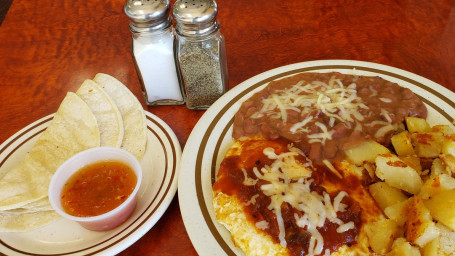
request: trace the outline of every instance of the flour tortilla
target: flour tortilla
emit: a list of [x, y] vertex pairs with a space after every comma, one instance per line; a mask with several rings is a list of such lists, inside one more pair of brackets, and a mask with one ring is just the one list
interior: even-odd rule
[[[54, 173], [61, 164], [75, 154], [86, 149], [99, 146], [100, 144], [100, 139], [98, 127], [95, 117], [85, 102], [74, 93], [69, 92], [64, 99], [49, 126], [41, 135], [30, 151], [18, 165], [7, 173], [0, 181], [0, 210], [8, 210], [18, 208], [41, 199], [47, 198], [49, 183]], [[10, 223], [4, 220], [0, 226], [5, 227], [4, 223]], [[41, 220], [46, 218], [39, 216]]]
[[120, 147], [121, 146], [124, 133], [123, 122], [122, 117], [116, 105], [101, 87], [93, 81], [86, 79], [76, 93], [81, 98], [86, 102], [97, 120], [100, 134], [100, 146]]
[[93, 80], [102, 88], [103, 88], [117, 106], [122, 116], [124, 129], [124, 134], [121, 148], [122, 148], [131, 153], [139, 160], [141, 160], [145, 152], [147, 140], [146, 127], [146, 120], [144, 111], [140, 103], [133, 93], [123, 84], [115, 78], [106, 74], [98, 73]]

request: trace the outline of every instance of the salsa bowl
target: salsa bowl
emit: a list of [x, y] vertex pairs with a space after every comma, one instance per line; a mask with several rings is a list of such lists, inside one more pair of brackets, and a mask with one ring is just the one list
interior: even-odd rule
[[[142, 179], [142, 169], [140, 164], [136, 158], [131, 154], [123, 149], [111, 147], [99, 147], [86, 150], [79, 153], [70, 158], [58, 168], [51, 180], [48, 193], [51, 206], [58, 214], [67, 219], [78, 222], [84, 228], [95, 231], [104, 231], [112, 229], [123, 223], [132, 213], [135, 208], [137, 199], [137, 195]], [[84, 171], [91, 166], [100, 164], [106, 162], [118, 163], [133, 171], [136, 178], [136, 183], [131, 186], [131, 191], [129, 195], [124, 196], [121, 203], [108, 211], [97, 214], [75, 214], [69, 211], [65, 206], [64, 199], [67, 195], [67, 184], [71, 184], [73, 181], [90, 177], [88, 174], [83, 176], [79, 175]], [[86, 194], [92, 194], [101, 188], [97, 186], [91, 185], [85, 187], [79, 186], [77, 191], [72, 191], [76, 196]], [[88, 201], [96, 202], [102, 200], [109, 202], [113, 200], [109, 198], [112, 192], [105, 192], [102, 196], [107, 198], [92, 198], [89, 200], [82, 198], [72, 200], [77, 203], [85, 203]], [[100, 187], [112, 188], [115, 184], [110, 184], [114, 179], [110, 177], [101, 179]], [[97, 205], [87, 205], [90, 211], [100, 207]], [[119, 180], [118, 174], [116, 183], [122, 183], [123, 179]], [[90, 180], [84, 181], [81, 182], [92, 184]]]

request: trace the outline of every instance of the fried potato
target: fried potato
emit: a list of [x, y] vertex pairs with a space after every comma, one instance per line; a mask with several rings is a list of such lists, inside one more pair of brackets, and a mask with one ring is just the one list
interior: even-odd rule
[[432, 196], [428, 200], [424, 200], [424, 204], [429, 210], [434, 219], [438, 221], [455, 231], [455, 189], [449, 189], [451, 190], [444, 191]]
[[420, 256], [421, 254], [418, 247], [412, 246], [406, 239], [402, 238], [398, 238], [393, 242], [392, 249], [390, 253], [386, 254], [388, 256]]
[[395, 221], [388, 219], [384, 219], [371, 223], [365, 224], [365, 230], [369, 240], [370, 246], [375, 253], [380, 254], [384, 254], [390, 251], [394, 240], [399, 236], [399, 231], [398, 226]]
[[429, 242], [435, 238], [439, 236], [439, 230], [434, 223], [429, 210], [425, 206], [422, 200], [419, 196], [413, 196], [410, 200], [406, 206], [405, 211], [407, 215], [407, 219], [404, 225], [404, 230], [406, 239], [410, 242], [417, 245], [422, 248]]
[[446, 174], [440, 174], [440, 175], [432, 177], [425, 181], [420, 192], [419, 196], [423, 199], [428, 199], [433, 196], [443, 191], [449, 190], [455, 188], [455, 178], [452, 177]]
[[444, 135], [440, 132], [429, 132], [425, 133], [416, 133], [412, 134], [412, 140], [416, 154], [420, 157], [434, 158], [439, 156], [442, 150], [444, 139]]
[[411, 135], [408, 131], [404, 131], [391, 137], [391, 142], [398, 156], [403, 156], [414, 155], [415, 151], [412, 144]]
[[370, 193], [378, 204], [381, 209], [383, 210], [389, 206], [404, 201], [408, 199], [402, 192], [401, 190], [391, 186], [384, 182], [378, 182], [369, 186], [369, 189], [368, 187]]
[[406, 200], [392, 205], [391, 205], [385, 208], [384, 211], [385, 215], [390, 219], [395, 221], [400, 227], [403, 226], [407, 218], [407, 215], [405, 211], [406, 206], [409, 201], [409, 199]]
[[357, 165], [359, 165], [363, 163], [364, 162], [374, 162], [377, 155], [382, 154], [387, 154], [391, 152], [384, 146], [374, 141], [370, 140], [368, 140], [358, 146], [344, 151], [349, 161]]
[[422, 185], [422, 181], [418, 173], [414, 169], [410, 167], [400, 159], [396, 156], [391, 154], [385, 155], [379, 155], [376, 159], [376, 170], [375, 172], [378, 178], [384, 181], [389, 185], [396, 188], [400, 189], [412, 194], [417, 194], [420, 190]]
[[410, 133], [421, 132], [419, 133], [431, 131], [430, 130], [430, 126], [426, 120], [422, 118], [414, 117], [407, 117], [406, 116], [405, 121], [407, 128], [407, 129]]
[[442, 151], [442, 153], [446, 155], [450, 155], [455, 156], [455, 134], [453, 134], [445, 136], [441, 151]]

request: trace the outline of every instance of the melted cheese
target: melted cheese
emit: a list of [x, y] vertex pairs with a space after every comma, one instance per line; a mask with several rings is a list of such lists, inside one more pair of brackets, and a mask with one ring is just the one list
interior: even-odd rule
[[[274, 119], [279, 119], [284, 123], [289, 122], [289, 111], [294, 111], [298, 113], [302, 119], [298, 122], [292, 124], [288, 130], [292, 133], [302, 133], [307, 134], [308, 142], [325, 144], [327, 140], [331, 140], [334, 133], [333, 128], [337, 122], [345, 124], [348, 128], [355, 127], [355, 130], [362, 130], [361, 122], [365, 120], [365, 117], [360, 110], [369, 109], [363, 102], [361, 97], [357, 95], [357, 86], [354, 82], [348, 85], [343, 84], [341, 80], [332, 76], [328, 82], [318, 81], [307, 82], [301, 81], [289, 88], [276, 91], [268, 97], [262, 100], [262, 108], [257, 112], [251, 115], [251, 118], [259, 118], [266, 115]], [[364, 124], [368, 126], [381, 125], [375, 135], [376, 138], [382, 137], [389, 132], [395, 130], [396, 126], [392, 124], [392, 119], [389, 113], [385, 110], [381, 108], [381, 114], [386, 121], [381, 121]], [[323, 114], [329, 118], [327, 123], [319, 122], [315, 115]], [[310, 126], [315, 126], [319, 129], [317, 133], [310, 133]], [[393, 100], [389, 98], [379, 98], [383, 103], [389, 103]], [[370, 86], [371, 96], [377, 95], [377, 90]]]
[[[323, 192], [322, 195], [309, 189], [313, 181], [311, 178], [311, 162], [302, 163], [296, 159], [297, 156], [306, 158], [302, 151], [288, 145], [290, 151], [279, 154], [276, 154], [273, 148], [266, 148], [262, 151], [268, 158], [274, 160], [273, 164], [267, 165], [260, 169], [253, 167], [253, 172], [257, 179], [253, 179], [246, 176], [246, 171], [243, 170], [245, 175], [244, 185], [256, 183], [258, 179], [263, 180], [267, 182], [259, 187], [263, 193], [272, 200], [268, 207], [276, 216], [279, 233], [278, 237], [282, 246], [286, 247], [287, 243], [285, 239], [285, 226], [281, 211], [281, 207], [283, 203], [287, 203], [302, 214], [294, 214], [297, 225], [311, 233], [311, 237], [309, 245], [309, 255], [317, 255], [323, 253], [324, 239], [318, 230], [325, 225], [326, 221], [338, 224], [337, 232], [342, 233], [354, 227], [352, 222], [345, 223], [337, 217], [337, 212], [342, 212], [346, 211], [347, 206], [341, 202], [344, 197], [349, 195], [343, 191], [338, 193], [332, 201], [328, 193]], [[268, 223], [262, 222], [258, 222], [255, 226], [261, 229], [268, 227]], [[255, 202], [255, 194], [248, 204]]]
[[[310, 83], [305, 83], [301, 81], [288, 89], [280, 90], [266, 98], [262, 102], [263, 104], [262, 109], [252, 115], [251, 118], [259, 118], [268, 115], [272, 118], [279, 119], [284, 123], [288, 122], [288, 111], [295, 111], [305, 118], [300, 122], [293, 124], [290, 130], [293, 133], [309, 133], [308, 126], [314, 123], [322, 132], [308, 135], [312, 142], [320, 142], [324, 144], [326, 140], [331, 140], [333, 132], [329, 129], [334, 126], [335, 120], [346, 122], [362, 121], [364, 117], [358, 110], [368, 108], [357, 94], [355, 82], [345, 87], [339, 78], [332, 77], [327, 84], [321, 81], [314, 81]], [[330, 118], [329, 127], [325, 124], [313, 120], [313, 115], [305, 109], [315, 109], [323, 113]]]

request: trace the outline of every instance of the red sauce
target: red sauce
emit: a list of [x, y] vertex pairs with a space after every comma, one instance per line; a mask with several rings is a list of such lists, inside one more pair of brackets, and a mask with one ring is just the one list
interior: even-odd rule
[[64, 210], [71, 215], [81, 217], [87, 217], [100, 215], [114, 209], [125, 201], [133, 191], [137, 182], [137, 178], [133, 170], [127, 165], [121, 162], [115, 161], [100, 161], [84, 167], [73, 175], [64, 186], [61, 197], [61, 202]]
[[[393, 125], [402, 124], [406, 116], [414, 116], [426, 118], [427, 114], [427, 109], [421, 100], [407, 88], [402, 87], [397, 84], [378, 77], [353, 76], [333, 72], [331, 73], [304, 73], [279, 80], [270, 82], [267, 87], [257, 93], [244, 102], [234, 118], [233, 137], [237, 139], [243, 136], [249, 136], [262, 135], [268, 139], [285, 138], [293, 142], [306, 153], [308, 157], [314, 161], [325, 159], [336, 160], [344, 156], [343, 150], [357, 145], [366, 139], [373, 139], [386, 146], [390, 144], [390, 138], [395, 131], [389, 131], [380, 136], [375, 134], [385, 125], [376, 121], [384, 121]], [[316, 107], [300, 107], [299, 111], [287, 109], [287, 121], [276, 117], [281, 111], [277, 108], [261, 117], [254, 117], [263, 107], [263, 100], [273, 94], [281, 94], [280, 90], [289, 89], [302, 80], [306, 84], [316, 81], [328, 83], [332, 77], [340, 80], [344, 87], [355, 84], [355, 94], [361, 99], [354, 102], [363, 104], [368, 108], [358, 108], [364, 119], [350, 122], [337, 119], [330, 121], [330, 117]], [[307, 136], [323, 132], [315, 122], [323, 123], [333, 131], [332, 138], [323, 143], [311, 141]], [[291, 132], [290, 127], [310, 116], [314, 119], [306, 127], [309, 131], [301, 132]], [[383, 112], [389, 113], [387, 118]], [[341, 113], [339, 109], [334, 114]], [[299, 95], [305, 95], [304, 91]], [[315, 93], [319, 93], [317, 88]]]
[[[231, 195], [235, 195], [245, 204], [244, 208], [247, 216], [254, 223], [265, 220], [269, 223], [269, 228], [264, 230], [276, 243], [280, 243], [278, 236], [279, 230], [276, 220], [276, 216], [268, 207], [271, 201], [269, 197], [264, 194], [260, 188], [266, 181], [260, 179], [254, 186], [247, 186], [242, 183], [245, 179], [242, 168], [246, 169], [248, 177], [255, 179], [257, 178], [252, 170], [254, 167], [261, 168], [266, 165], [270, 165], [273, 161], [262, 153], [264, 148], [269, 147], [274, 148], [276, 154], [288, 151], [287, 146], [289, 142], [284, 140], [267, 141], [261, 140], [249, 140], [242, 143], [242, 151], [240, 155], [226, 157], [222, 162], [219, 171], [217, 180], [213, 187], [213, 191], [221, 191], [226, 194]], [[348, 206], [346, 212], [338, 212], [337, 216], [345, 223], [353, 221], [355, 225], [355, 228], [342, 233], [336, 231], [339, 225], [326, 221], [325, 225], [318, 230], [324, 238], [324, 252], [327, 248], [332, 252], [337, 250], [341, 245], [352, 245], [356, 243], [356, 238], [359, 232], [361, 225], [361, 220], [360, 215], [361, 209], [357, 203], [348, 197], [344, 197], [342, 202]], [[307, 254], [311, 234], [297, 225], [294, 214], [302, 216], [302, 212], [294, 208], [289, 203], [283, 203], [281, 210], [285, 225], [285, 238], [287, 242], [287, 249], [291, 255], [303, 255]], [[310, 189], [320, 194], [327, 190], [321, 185], [325, 182], [333, 183], [337, 183], [341, 190], [349, 191], [349, 186], [360, 186], [361, 182], [355, 177], [350, 177], [346, 182], [342, 181], [324, 166], [317, 166], [312, 173], [313, 182]], [[258, 195], [255, 204], [246, 205], [254, 195]], [[332, 202], [337, 193], [330, 195]], [[305, 161], [302, 156], [301, 162]]]

